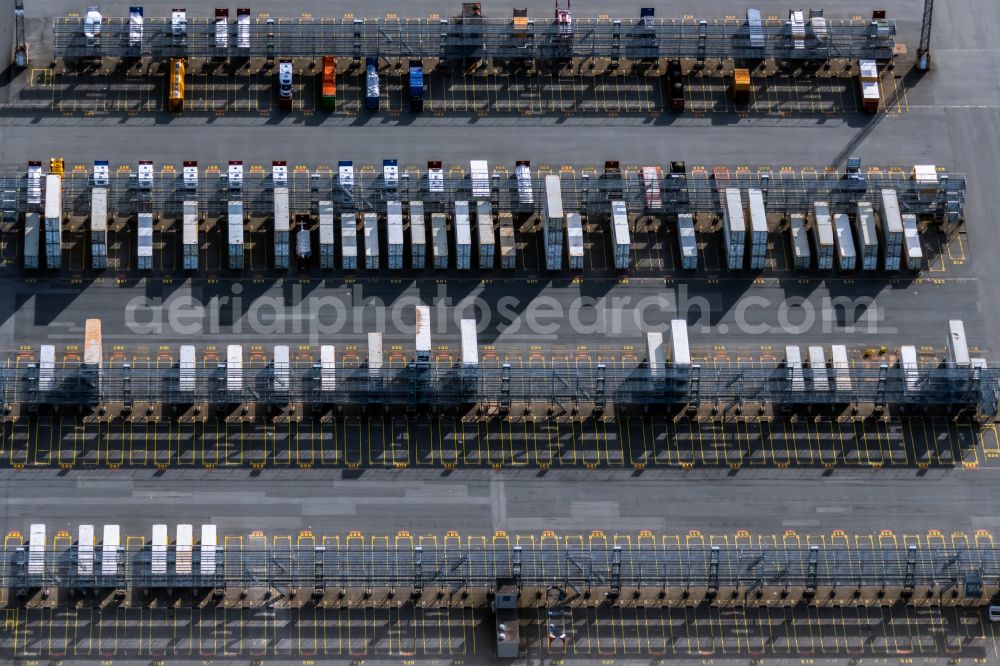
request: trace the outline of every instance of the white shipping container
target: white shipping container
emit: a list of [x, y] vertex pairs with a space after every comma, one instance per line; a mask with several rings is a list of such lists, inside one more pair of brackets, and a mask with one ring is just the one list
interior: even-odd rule
[[479, 360], [477, 332], [477, 325], [475, 319], [462, 319], [460, 323], [461, 335], [461, 343], [462, 363], [464, 368], [477, 368]]
[[139, 213], [138, 218], [137, 257], [137, 268], [140, 270], [152, 270], [153, 235], [153, 218], [152, 213]]
[[859, 65], [860, 77], [862, 81], [871, 82], [878, 82], [878, 74], [876, 61], [872, 60], [863, 59], [859, 61]]
[[688, 341], [687, 321], [683, 319], [676, 319], [671, 321], [670, 327], [671, 339], [671, 357], [672, 363], [676, 366], [691, 366], [691, 356]]
[[916, 216], [912, 214], [906, 214], [902, 216], [904, 232], [904, 242], [903, 247], [907, 270], [916, 271], [921, 269], [923, 260], [923, 254], [918, 229]]
[[375, 213], [369, 212], [363, 214], [363, 229], [364, 239], [365, 267], [369, 270], [377, 270], [380, 265], [380, 254], [378, 228], [378, 218]]
[[814, 202], [814, 224], [813, 229], [817, 260], [817, 270], [829, 270], [833, 268], [833, 260], [835, 245], [833, 225], [828, 203], [824, 202]]
[[91, 367], [95, 367], [102, 371], [103, 367], [103, 350], [102, 325], [100, 319], [93, 318], [85, 320], [85, 333], [84, 364]]
[[826, 392], [830, 390], [829, 374], [827, 368], [824, 350], [822, 346], [809, 346], [808, 351], [813, 390], [818, 391]]
[[964, 368], [971, 367], [970, 355], [964, 328], [964, 324], [962, 320], [949, 320], [949, 336], [948, 340], [949, 358], [949, 365], [953, 367], [959, 367]]
[[471, 248], [472, 244], [471, 235], [471, 230], [469, 220], [469, 209], [467, 201], [456, 201], [454, 205], [454, 218], [456, 257], [456, 269], [461, 270], [469, 270], [471, 266]]
[[55, 375], [55, 349], [54, 345], [40, 345], [40, 352], [38, 370], [38, 385], [39, 391], [44, 392], [50, 391], [54, 387]]
[[320, 349], [320, 389], [324, 392], [330, 392], [335, 390], [336, 384], [335, 346], [331, 345], [322, 345]]
[[661, 168], [654, 166], [646, 166], [641, 168], [640, 175], [645, 196], [645, 201], [647, 210], [660, 211], [663, 206], [660, 181], [662, 175]]
[[786, 346], [786, 361], [787, 375], [789, 382], [789, 386], [792, 391], [805, 391], [805, 384], [800, 350], [798, 346]]
[[903, 370], [905, 381], [906, 391], [913, 391], [917, 389], [918, 385], [918, 361], [917, 352], [915, 346], [907, 345], [900, 346], [900, 366]]
[[42, 190], [43, 176], [40, 164], [29, 164], [27, 175], [27, 202], [29, 207], [42, 205]]
[[30, 524], [29, 534], [28, 573], [35, 576], [42, 576], [45, 572], [46, 568], [45, 555], [47, 542], [46, 541], [46, 528], [45, 524]]
[[287, 269], [289, 265], [290, 243], [289, 235], [290, 227], [289, 202], [289, 191], [287, 187], [275, 187], [273, 193], [274, 199], [273, 203], [274, 211], [274, 264], [276, 269]]
[[353, 213], [341, 213], [342, 259], [342, 267], [346, 270], [356, 270], [358, 266], [358, 255], [356, 215]]
[[101, 574], [106, 576], [117, 575], [118, 571], [118, 558], [121, 546], [119, 525], [104, 525], [103, 530], [101, 549]]
[[199, 571], [202, 576], [214, 576], [216, 572], [217, 536], [217, 529], [215, 524], [205, 524], [201, 526], [201, 535], [199, 547], [200, 558]]
[[516, 250], [515, 233], [513, 223], [513, 214], [509, 211], [503, 211], [498, 214], [499, 240], [501, 260], [501, 268], [504, 270], [512, 270], [516, 268]]
[[794, 267], [797, 270], [808, 270], [811, 265], [811, 251], [807, 232], [805, 215], [801, 214], [792, 214], [790, 217], [790, 232], [792, 244]]
[[835, 389], [840, 392], [850, 392], [852, 389], [852, 380], [850, 374], [850, 363], [848, 357], [846, 345], [833, 345], [831, 349], [832, 351], [832, 361], [833, 373], [835, 377]]
[[884, 188], [881, 192], [881, 208], [880, 212], [883, 254], [885, 269], [891, 271], [899, 270], [904, 236], [904, 232], [896, 190]]
[[91, 204], [90, 227], [92, 262], [92, 268], [99, 270], [106, 269], [107, 245], [107, 224], [108, 218], [107, 189], [103, 187], [94, 187], [91, 192], [92, 200]]
[[155, 575], [165, 575], [167, 572], [167, 551], [168, 541], [167, 526], [164, 524], [154, 524], [152, 527], [151, 552], [151, 573]]
[[626, 270], [630, 267], [631, 251], [631, 239], [628, 219], [627, 204], [623, 201], [612, 201], [611, 207], [612, 213], [612, 239], [614, 246], [614, 260], [616, 270]]
[[431, 216], [431, 232], [433, 259], [433, 267], [436, 269], [448, 269], [449, 244], [448, 239], [446, 217], [444, 213], [433, 213]]
[[242, 201], [228, 201], [228, 232], [229, 254], [229, 266], [231, 269], [242, 270], [244, 263], [244, 234], [243, 211]]
[[852, 271], [856, 269], [856, 249], [848, 215], [843, 213], [834, 214], [835, 238], [835, 242], [837, 250], [840, 269], [844, 271]]
[[430, 358], [432, 344], [431, 329], [431, 318], [429, 306], [423, 305], [415, 306], [415, 341], [416, 361], [429, 362]]
[[664, 376], [665, 364], [665, 352], [663, 342], [663, 333], [658, 331], [647, 332], [647, 355], [651, 378], [660, 378]]
[[198, 216], [198, 201], [183, 201], [182, 239], [184, 270], [197, 270], [199, 266]]
[[427, 241], [425, 225], [423, 201], [410, 201], [409, 205], [411, 252], [411, 260], [412, 268], [416, 270], [423, 270], [426, 266], [426, 249]]
[[368, 340], [368, 357], [367, 362], [369, 378], [380, 376], [383, 365], [383, 338], [381, 332], [369, 332], [367, 336]]
[[723, 209], [723, 232], [727, 255], [727, 264], [729, 269], [738, 270], [743, 268], [745, 259], [746, 225], [741, 194], [739, 188], [726, 188], [724, 192]]
[[392, 270], [401, 270], [403, 266], [404, 244], [404, 235], [402, 209], [402, 203], [398, 201], [388, 201], [387, 206], [387, 232], [388, 268]]
[[45, 246], [48, 269], [57, 269], [61, 267], [61, 233], [62, 211], [62, 197], [61, 176], [54, 174], [48, 174], [45, 181]]
[[427, 172], [428, 184], [428, 191], [431, 193], [444, 193], [444, 176], [443, 169], [439, 167], [429, 167]]
[[333, 202], [328, 200], [318, 202], [319, 218], [319, 236], [320, 268], [329, 270], [334, 268], [334, 258], [335, 236], [334, 223]]
[[40, 215], [36, 212], [27, 212], [25, 216], [24, 239], [24, 269], [39, 269]]
[[858, 241], [861, 249], [862, 270], [869, 271], [877, 269], [878, 257], [878, 239], [873, 208], [869, 202], [863, 201], [857, 204], [856, 225]]
[[578, 213], [572, 212], [567, 214], [566, 219], [566, 243], [568, 250], [569, 269], [578, 271], [583, 269], [584, 265], [584, 240], [581, 216]]
[[192, 524], [178, 524], [176, 528], [175, 567], [175, 573], [183, 575], [190, 575], [192, 572], [193, 528]]
[[94, 573], [94, 553], [95, 545], [94, 526], [89, 524], [80, 524], [78, 531], [77, 554], [77, 573], [81, 576], [92, 576]]
[[227, 345], [226, 385], [227, 391], [231, 393], [241, 393], [243, 388], [243, 357], [241, 345]]
[[282, 393], [287, 393], [290, 387], [290, 351], [288, 345], [275, 345], [273, 349], [272, 363], [273, 381], [273, 388], [275, 392]]
[[179, 375], [179, 391], [186, 393], [191, 393], [195, 390], [197, 371], [196, 351], [194, 345], [181, 345], [180, 350]]
[[490, 201], [478, 201], [477, 206], [477, 214], [476, 218], [479, 249], [479, 266], [481, 270], [493, 270], [495, 263], [495, 248], [496, 244], [491, 205]]
[[484, 160], [472, 160], [470, 163], [470, 172], [472, 195], [473, 199], [480, 199], [489, 198], [490, 194], [490, 182], [488, 170], [488, 163]]
[[546, 206], [544, 211], [545, 219], [545, 227], [544, 232], [549, 235], [562, 234], [562, 224], [564, 217], [561, 192], [561, 182], [559, 176], [553, 175], [545, 176]]
[[353, 162], [349, 161], [340, 161], [338, 165], [338, 182], [341, 192], [343, 203], [348, 204], [353, 202], [353, 197], [355, 180]]
[[936, 165], [915, 165], [912, 170], [912, 176], [919, 190], [924, 193], [933, 193], [937, 191], [939, 181]]
[[530, 165], [526, 164], [518, 164], [515, 168], [518, 192], [518, 200], [521, 205], [529, 205], [534, 203], [533, 190], [533, 183], [531, 173]]
[[758, 189], [748, 189], [748, 204], [750, 216], [750, 227], [751, 231], [750, 246], [750, 270], [757, 270], [763, 269], [766, 263], [767, 235], [768, 227], [767, 222], [766, 209], [764, 204], [762, 191]]

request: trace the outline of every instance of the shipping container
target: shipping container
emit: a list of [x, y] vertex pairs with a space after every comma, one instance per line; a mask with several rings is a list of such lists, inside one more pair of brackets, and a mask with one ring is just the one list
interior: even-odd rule
[[494, 229], [491, 203], [487, 201], [478, 201], [476, 205], [477, 213], [476, 221], [479, 252], [479, 267], [483, 270], [493, 270], [495, 263], [495, 250], [496, 242]]
[[808, 351], [810, 372], [812, 379], [812, 386], [814, 391], [824, 392], [828, 392], [830, 388], [829, 374], [826, 362], [825, 353], [822, 346], [809, 346]]
[[444, 193], [445, 184], [444, 183], [444, 174], [441, 161], [429, 161], [427, 170], [428, 186], [428, 192], [438, 194]]
[[45, 180], [45, 244], [47, 268], [52, 269], [59, 269], [61, 265], [61, 233], [62, 211], [62, 184], [60, 175], [48, 174]]
[[905, 381], [905, 385], [907, 392], [915, 391], [918, 387], [919, 369], [917, 351], [915, 346], [907, 345], [900, 346], [900, 366], [903, 371]]
[[176, 529], [175, 568], [175, 573], [183, 575], [190, 575], [192, 572], [193, 526], [190, 524], [178, 524]]
[[323, 56], [322, 65], [322, 103], [324, 111], [336, 111], [336, 58], [333, 56]]
[[970, 355], [964, 328], [964, 324], [962, 320], [949, 320], [949, 334], [948, 343], [949, 357], [948, 361], [950, 366], [963, 368], [970, 367]]
[[433, 258], [433, 269], [447, 269], [449, 262], [449, 245], [446, 220], [446, 215], [442, 213], [433, 213], [431, 216], [431, 234]]
[[133, 6], [129, 10], [129, 46], [135, 48], [141, 48], [143, 39], [144, 18], [143, 13], [143, 7]]
[[846, 393], [851, 393], [853, 384], [850, 372], [850, 363], [848, 357], [846, 345], [832, 345], [832, 366], [835, 379], [834, 386], [836, 391]]
[[193, 200], [183, 201], [182, 210], [183, 210], [182, 227], [183, 265], [184, 270], [198, 270], [199, 266], [198, 208], [198, 202]]
[[687, 321], [683, 319], [673, 319], [670, 324], [671, 344], [671, 360], [674, 366], [685, 367], [691, 365], [691, 356], [688, 341]]
[[138, 213], [138, 220], [137, 251], [137, 266], [138, 270], [152, 270], [153, 235], [153, 217], [152, 213]]
[[800, 10], [789, 10], [789, 23], [792, 40], [792, 45], [794, 49], [801, 50], [805, 48], [806, 30], [804, 12]]
[[321, 345], [320, 352], [320, 390], [325, 393], [335, 391], [336, 385], [335, 345]]
[[880, 104], [880, 85], [876, 82], [860, 82], [862, 102], [862, 109], [868, 113], [874, 113], [878, 112]]
[[856, 248], [848, 215], [843, 213], [838, 213], [833, 216], [835, 244], [838, 257], [839, 268], [843, 271], [852, 271], [856, 270]]
[[54, 389], [55, 373], [55, 349], [54, 345], [41, 345], [40, 348], [38, 370], [38, 387], [41, 392], [46, 392]]
[[751, 81], [750, 70], [746, 68], [735, 68], [733, 71], [733, 100], [735, 104], [744, 105], [750, 103], [750, 97]]
[[548, 174], [545, 178], [546, 200], [543, 221], [543, 245], [545, 252], [546, 269], [552, 271], [562, 269], [564, 228], [564, 215], [562, 202], [561, 183], [559, 176]]
[[274, 218], [273, 222], [274, 238], [274, 265], [276, 269], [285, 269], [289, 268], [290, 240], [290, 226], [289, 191], [287, 187], [275, 187], [273, 191], [273, 206]]
[[345, 270], [356, 270], [358, 266], [357, 221], [355, 213], [341, 213], [341, 228], [342, 268]]
[[46, 527], [43, 523], [30, 524], [29, 531], [28, 562], [27, 571], [29, 575], [41, 577], [46, 573]]
[[793, 266], [795, 270], [808, 270], [811, 266], [811, 250], [806, 225], [806, 219], [804, 214], [792, 214], [790, 217], [790, 222], [789, 226], [793, 253]]
[[404, 249], [404, 235], [402, 205], [401, 201], [388, 201], [387, 205], [387, 244], [388, 256], [387, 265], [390, 270], [399, 270], [403, 269]]
[[667, 75], [664, 80], [667, 89], [664, 96], [669, 102], [670, 111], [677, 113], [683, 112], [685, 107], [685, 90], [681, 62], [679, 59], [674, 59], [667, 62]]
[[[237, 8], [237, 48], [242, 49], [249, 49], [251, 45], [251, 40], [250, 36], [251, 30], [251, 12], [249, 8]], [[246, 57], [247, 54], [240, 53], [239, 57]]]
[[37, 161], [30, 161], [27, 173], [27, 202], [29, 209], [37, 206], [41, 206], [42, 202], [42, 187], [44, 180], [41, 163]]
[[833, 266], [835, 243], [832, 216], [831, 216], [828, 202], [814, 202], [813, 238], [816, 257], [816, 266], [818, 270], [831, 270]]
[[785, 353], [787, 376], [788, 390], [800, 392], [805, 390], [805, 384], [801, 354], [798, 346], [790, 345], [785, 347]]
[[150, 556], [150, 572], [154, 575], [166, 576], [167, 571], [167, 553], [168, 541], [167, 526], [164, 524], [154, 524], [152, 526]]
[[91, 192], [92, 202], [90, 220], [90, 229], [92, 268], [96, 270], [104, 270], [107, 265], [107, 224], [108, 220], [107, 187], [94, 187]]
[[192, 394], [196, 388], [197, 370], [196, 351], [194, 345], [181, 345], [180, 350], [179, 373], [179, 382], [178, 386], [180, 391], [186, 394]]
[[200, 561], [199, 564], [199, 573], [203, 576], [216, 576], [217, 537], [217, 527], [213, 524], [202, 524], [201, 529], [199, 548]]
[[426, 250], [427, 240], [424, 213], [424, 206], [422, 201], [409, 201], [409, 207], [411, 254], [411, 264], [413, 269], [418, 270], [423, 270], [426, 266]]
[[698, 246], [697, 242], [693, 215], [688, 213], [683, 213], [677, 215], [677, 228], [679, 249], [681, 258], [681, 268], [685, 270], [696, 270], [698, 263]]
[[169, 61], [169, 73], [168, 111], [172, 113], [179, 113], [184, 111], [186, 87], [185, 81], [186, 69], [186, 59], [182, 58], [171, 58]]
[[328, 200], [324, 200], [318, 202], [319, 220], [319, 238], [320, 268], [326, 270], [332, 270], [335, 266], [335, 261], [334, 257], [335, 249], [335, 236], [334, 221], [333, 202]]
[[895, 189], [882, 189], [880, 195], [881, 241], [883, 253], [885, 271], [896, 271], [900, 269], [900, 262], [904, 237], [904, 232], [897, 195]]
[[272, 362], [272, 387], [274, 392], [287, 394], [290, 387], [290, 354], [288, 345], [275, 345], [273, 349]]
[[228, 265], [231, 270], [244, 270], [244, 235], [243, 206], [242, 201], [229, 201], [227, 206], [228, 216]]
[[462, 319], [460, 322], [462, 364], [464, 368], [475, 369], [479, 363], [477, 326], [475, 319]]
[[939, 184], [939, 179], [936, 165], [916, 165], [912, 168], [911, 175], [916, 184], [917, 188], [921, 193], [931, 195], [936, 194]]
[[198, 161], [184, 161], [182, 168], [182, 176], [183, 188], [190, 193], [196, 193], [198, 189], [198, 182], [199, 178], [198, 165]]
[[646, 334], [647, 340], [647, 355], [649, 368], [651, 377], [655, 379], [664, 377], [665, 372], [665, 353], [663, 341], [664, 341], [663, 333], [658, 331], [651, 331]]
[[[215, 8], [215, 46], [219, 49], [227, 49], [229, 46], [228, 8]], [[220, 54], [220, 57], [225, 57], [225, 54]]]
[[861, 59], [859, 62], [859, 75], [861, 80], [867, 82], [878, 82], [879, 78], [876, 61], [868, 59]]
[[366, 100], [365, 102], [367, 111], [377, 112], [379, 108], [380, 90], [378, 70], [378, 58], [370, 56], [366, 58]]
[[[746, 10], [746, 16], [749, 33], [749, 46], [753, 49], [764, 49], [766, 45], [764, 30], [764, 26], [760, 10], [751, 8]], [[763, 53], [759, 56], [763, 58]]]
[[380, 252], [378, 226], [378, 217], [376, 213], [371, 212], [363, 213], [363, 224], [365, 263], [366, 270], [378, 270], [380, 266]]
[[86, 368], [94, 373], [96, 388], [100, 389], [101, 380], [103, 376], [103, 349], [102, 326], [100, 319], [93, 318], [85, 320], [85, 330], [84, 353], [83, 363]]
[[517, 182], [518, 200], [521, 205], [531, 205], [534, 203], [533, 188], [533, 181], [531, 172], [530, 161], [517, 161], [515, 168], [515, 174]]
[[738, 188], [726, 188], [724, 192], [723, 205], [723, 234], [727, 257], [727, 265], [730, 270], [740, 270], [744, 268], [746, 251], [746, 224], [741, 193]]
[[470, 163], [470, 175], [472, 195], [473, 199], [486, 199], [490, 197], [490, 181], [488, 169], [488, 162], [484, 160], [472, 160]]
[[659, 166], [643, 166], [640, 173], [645, 199], [646, 207], [647, 211], [660, 211], [663, 205], [661, 189], [662, 171]]
[[409, 63], [409, 105], [411, 113], [419, 113], [423, 111], [424, 99], [424, 94], [423, 87], [424, 83], [423, 68], [420, 60], [411, 60]]
[[105, 524], [103, 528], [101, 544], [101, 576], [124, 576], [126, 571], [124, 552], [121, 547], [120, 532], [120, 526], [115, 524]]
[[24, 238], [24, 268], [28, 270], [37, 270], [39, 266], [40, 224], [40, 215], [36, 212], [27, 212], [25, 215]]
[[77, 574], [81, 576], [88, 577], [94, 575], [94, 559], [95, 545], [94, 526], [89, 524], [81, 524], [78, 529], [77, 554]]
[[185, 45], [187, 33], [187, 20], [185, 8], [172, 8], [171, 13], [171, 33], [174, 45]]
[[226, 389], [235, 399], [239, 399], [243, 389], [243, 354], [241, 345], [228, 345], [226, 359]]
[[569, 270], [578, 271], [583, 270], [584, 264], [584, 241], [582, 221], [579, 213], [571, 212], [566, 215], [566, 242], [569, 266]]
[[501, 262], [501, 269], [506, 270], [512, 270], [516, 268], [516, 250], [515, 233], [513, 221], [513, 214], [509, 211], [503, 211], [498, 214], [499, 239]]
[[454, 222], [456, 265], [456, 270], [469, 270], [471, 266], [472, 243], [469, 216], [469, 207], [467, 201], [455, 201], [454, 206]]
[[868, 201], [862, 201], [857, 204], [856, 224], [857, 237], [861, 252], [861, 268], [865, 271], [877, 270], [879, 250], [878, 236], [877, 234], [873, 206]]
[[430, 309], [429, 306], [423, 305], [415, 306], [415, 361], [429, 364], [432, 348], [431, 321]]
[[381, 332], [369, 332], [367, 336], [368, 340], [368, 355], [367, 362], [369, 379], [380, 379], [383, 366], [383, 337]]
[[338, 185], [341, 191], [342, 199], [343, 204], [353, 205], [354, 199], [354, 185], [355, 183], [353, 161], [341, 160], [338, 165]]
[[279, 110], [285, 112], [290, 112], [293, 107], [293, 65], [291, 60], [280, 60], [275, 81]]
[[631, 252], [631, 236], [629, 227], [627, 206], [625, 201], [612, 201], [611, 207], [612, 219], [612, 241], [614, 248], [614, 262], [616, 271], [626, 270], [630, 268]]
[[766, 210], [762, 190], [750, 188], [747, 192], [748, 205], [750, 216], [750, 227], [751, 231], [750, 242], [750, 270], [760, 270], [765, 267], [768, 238], [768, 227]]
[[920, 241], [916, 216], [912, 214], [903, 214], [902, 219], [904, 234], [904, 241], [903, 248], [907, 269], [913, 271], [918, 271], [922, 267], [923, 259], [923, 254]]
[[306, 223], [301, 222], [296, 233], [296, 256], [301, 265], [312, 257], [311, 244], [311, 232]]

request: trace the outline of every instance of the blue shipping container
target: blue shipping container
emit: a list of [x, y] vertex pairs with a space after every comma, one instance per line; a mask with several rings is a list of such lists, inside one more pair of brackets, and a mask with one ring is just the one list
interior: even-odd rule
[[370, 111], [379, 111], [379, 100], [380, 94], [379, 90], [378, 67], [378, 58], [369, 56], [366, 60], [366, 108]]
[[415, 113], [422, 112], [423, 108], [423, 72], [422, 65], [411, 62], [409, 70], [409, 85], [410, 111]]

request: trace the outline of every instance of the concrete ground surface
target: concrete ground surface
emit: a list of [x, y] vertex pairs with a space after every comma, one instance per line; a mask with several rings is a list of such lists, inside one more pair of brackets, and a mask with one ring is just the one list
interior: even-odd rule
[[[987, 0], [971, 0], [959, 6], [939, 2], [935, 19], [932, 72], [907, 76], [906, 112], [884, 115], [745, 117], [729, 114], [602, 118], [547, 114], [526, 118], [472, 116], [319, 118], [112, 116], [95, 118], [0, 108], [0, 164], [15, 165], [56, 155], [85, 164], [104, 157], [121, 163], [150, 158], [159, 162], [293, 159], [305, 165], [344, 159], [376, 163], [390, 152], [403, 164], [436, 159], [460, 163], [479, 156], [507, 164], [525, 158], [549, 164], [591, 164], [614, 158], [638, 164], [684, 160], [691, 164], [834, 164], [856, 154], [869, 163], [935, 163], [968, 175], [966, 226], [971, 259], [964, 279], [924, 288], [911, 285], [887, 297], [886, 320], [916, 344], [940, 344], [948, 318], [965, 318], [973, 344], [995, 352], [1000, 309], [996, 262], [1000, 249], [992, 214], [1000, 205], [1000, 93], [994, 74], [1000, 64], [1000, 7]], [[764, 536], [892, 533], [925, 539], [934, 529], [948, 535], [1000, 534], [998, 470], [987, 465], [972, 469], [949, 467], [695, 469], [261, 469], [32, 469], [0, 469], [0, 529], [25, 532], [33, 521], [74, 533], [79, 523], [120, 523], [125, 534], [148, 535], [152, 523], [216, 523], [223, 534], [293, 535], [306, 528], [318, 534], [443, 534], [453, 529], [464, 535], [564, 533], [634, 534], [643, 529], [670, 534], [733, 535], [740, 529]], [[204, 632], [266, 627], [227, 649], [232, 661], [397, 663], [415, 650], [421, 660], [457, 665], [490, 659], [485, 614], [429, 619], [409, 608], [403, 616], [335, 619], [269, 615], [211, 619], [150, 614], [149, 624], [117, 624], [135, 616], [50, 618], [41, 613], [7, 616], [2, 647], [9, 664], [48, 659], [71, 663], [178, 663], [228, 658]], [[530, 661], [603, 663], [797, 663], [837, 664], [868, 657], [944, 663], [967, 657], [994, 664], [999, 658], [993, 629], [982, 614], [940, 610], [947, 617], [924, 619], [904, 607], [840, 620], [800, 608], [785, 615], [734, 619], [701, 609], [692, 618], [656, 613], [624, 618], [602, 607], [572, 623], [586, 639], [564, 654], [554, 655], [539, 635], [529, 644]], [[5, 346], [53, 340], [88, 316], [107, 316], [109, 343], [125, 343], [120, 302], [147, 291], [140, 285], [81, 288], [54, 279], [33, 284], [8, 279], [0, 291], [1, 339]], [[422, 0], [402, 7], [386, 2], [296, 2], [255, 7], [275, 14], [450, 15], [458, 8]], [[919, 32], [919, 2], [894, 0], [881, 4], [898, 23], [912, 56]], [[29, 35], [44, 36], [50, 17], [84, 9], [82, 2], [28, 2]], [[731, 315], [738, 285], [697, 285], [723, 312], [701, 336], [710, 341]], [[745, 11], [729, 2], [686, 2], [656, 8], [661, 15], [725, 16]], [[610, 13], [605, 3], [579, 0], [572, 7], [580, 15], [635, 14], [643, 2], [622, 2]], [[510, 6], [527, 5], [537, 14], [550, 14], [549, 2], [489, 2], [486, 13], [507, 16]], [[871, 5], [852, 0], [827, 10], [828, 16], [870, 15]], [[703, 628], [712, 635], [709, 649], [676, 640], [686, 628]], [[122, 651], [101, 642], [111, 626], [136, 644]], [[441, 627], [476, 633], [480, 640], [441, 641]], [[764, 13], [785, 14], [785, 3], [757, 2]], [[788, 295], [789, 285], [777, 284], [765, 292], [777, 300]], [[332, 632], [349, 637], [356, 628], [369, 634], [332, 645]], [[127, 5], [103, 2], [104, 13], [125, 15]], [[188, 3], [188, 12], [209, 15], [209, 3]], [[816, 335], [816, 341], [839, 342], [843, 331]], [[547, 288], [558, 300], [572, 295], [573, 288]], [[643, 626], [645, 644], [633, 643], [636, 621]], [[843, 642], [826, 643], [823, 637], [838, 627]], [[315, 641], [317, 626], [328, 632], [322, 650]], [[73, 643], [48, 637], [73, 629]], [[529, 295], [530, 286], [513, 283], [508, 290]], [[752, 637], [728, 644], [719, 633]], [[749, 335], [741, 344], [779, 342]], [[890, 284], [876, 284], [874, 294], [894, 290]], [[178, 345], [182, 337], [165, 336], [163, 344]], [[799, 631], [792, 649], [786, 630]], [[164, 626], [182, 627], [166, 638]]]

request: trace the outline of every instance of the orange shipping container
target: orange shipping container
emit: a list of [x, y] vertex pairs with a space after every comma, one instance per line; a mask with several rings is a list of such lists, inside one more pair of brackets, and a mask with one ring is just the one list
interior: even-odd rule
[[336, 93], [336, 58], [332, 56], [323, 56], [322, 96], [324, 105], [328, 110], [333, 110], [333, 105], [335, 105]]

